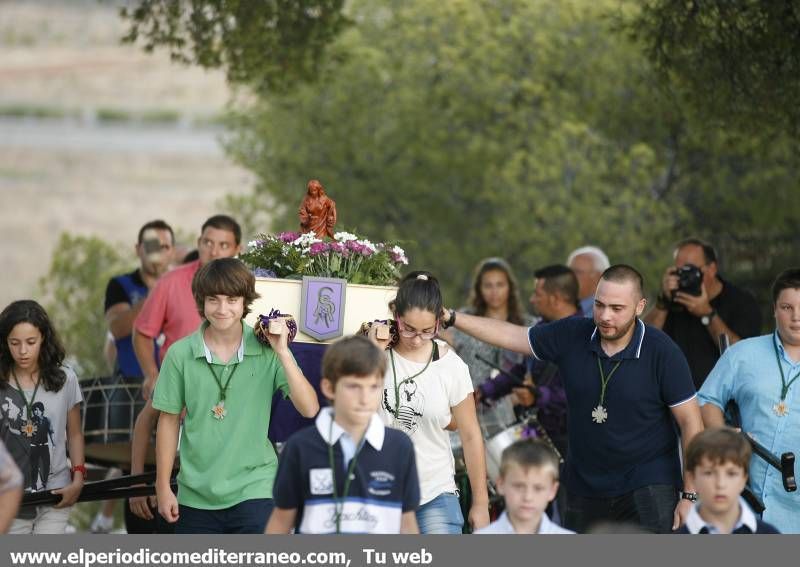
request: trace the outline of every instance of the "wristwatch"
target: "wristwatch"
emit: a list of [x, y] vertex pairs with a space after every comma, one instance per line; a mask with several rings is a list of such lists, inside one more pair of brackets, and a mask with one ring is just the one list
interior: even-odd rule
[[695, 492], [689, 492], [682, 491], [680, 494], [681, 499], [685, 499], [690, 501], [692, 502], [696, 502], [698, 498], [697, 493]]
[[716, 315], [716, 311], [712, 309], [712, 310], [709, 314], [705, 315], [700, 318], [701, 323], [705, 326], [709, 326], [712, 320]]

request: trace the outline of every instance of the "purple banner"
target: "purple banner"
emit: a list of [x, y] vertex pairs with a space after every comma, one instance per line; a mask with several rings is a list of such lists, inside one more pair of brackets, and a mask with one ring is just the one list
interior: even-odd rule
[[301, 312], [301, 331], [317, 340], [322, 341], [340, 337], [343, 333], [343, 327], [346, 291], [346, 279], [330, 278], [303, 277]]

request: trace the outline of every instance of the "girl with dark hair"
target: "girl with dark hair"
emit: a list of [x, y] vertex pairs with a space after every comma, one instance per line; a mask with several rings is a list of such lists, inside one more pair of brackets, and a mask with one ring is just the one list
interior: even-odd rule
[[[518, 325], [531, 326], [535, 320], [523, 311], [517, 282], [511, 267], [504, 259], [495, 257], [482, 260], [475, 268], [473, 282], [467, 306], [459, 310], [467, 313], [510, 322]], [[476, 397], [480, 398], [479, 387], [498, 373], [495, 367], [501, 368], [505, 371], [518, 374], [521, 380], [524, 376], [524, 356], [486, 343], [453, 328], [443, 332], [442, 337], [453, 347], [469, 368]], [[479, 419], [487, 437], [494, 435], [516, 421], [511, 397], [504, 397], [491, 404], [479, 404], [478, 409]]]
[[510, 266], [504, 259], [497, 257], [491, 257], [483, 260], [476, 266], [469, 298], [469, 309], [476, 315], [506, 320], [515, 324], [524, 325], [527, 317], [522, 308], [517, 280]]
[[405, 431], [410, 437], [414, 445], [420, 481], [421, 499], [417, 514], [420, 533], [461, 533], [464, 522], [457, 494], [454, 459], [448, 431], [457, 428], [461, 439], [472, 496], [469, 521], [474, 530], [487, 525], [489, 520], [484, 447], [477, 419], [468, 368], [455, 352], [443, 342], [436, 340], [442, 308], [442, 298], [438, 282], [429, 272], [412, 272], [401, 281], [396, 298], [390, 306], [397, 324], [399, 339], [396, 345], [389, 349], [389, 340], [377, 340], [377, 325], [371, 326], [370, 337], [387, 351], [388, 362], [380, 411], [387, 424]]
[[[64, 533], [72, 505], [78, 500], [85, 478], [84, 443], [81, 425], [80, 405], [82, 398], [76, 374], [63, 363], [65, 352], [45, 310], [34, 300], [21, 300], [9, 304], [0, 314], [0, 436], [25, 477], [26, 492], [45, 490], [62, 496], [60, 502], [54, 506], [21, 507], [9, 533], [28, 534]], [[72, 463], [71, 468], [67, 458], [67, 447]]]

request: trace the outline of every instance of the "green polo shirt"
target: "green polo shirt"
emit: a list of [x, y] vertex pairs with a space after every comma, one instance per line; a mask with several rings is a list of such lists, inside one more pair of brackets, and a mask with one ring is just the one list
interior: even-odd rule
[[[202, 335], [209, 323], [203, 322], [198, 331], [174, 343], [163, 361], [153, 397], [153, 408], [176, 415], [185, 407], [187, 411], [180, 443], [180, 463], [178, 500], [180, 504], [202, 509], [224, 509], [250, 499], [271, 498], [274, 479], [277, 467], [277, 457], [267, 436], [274, 393], [279, 389], [288, 398], [289, 388], [284, 369], [272, 349], [258, 342], [251, 327], [243, 322], [243, 346], [240, 350], [241, 356], [235, 356], [228, 365], [214, 357], [209, 366]], [[215, 419], [212, 409], [220, 401], [220, 391], [211, 367], [224, 385], [234, 370], [226, 394], [225, 409], [227, 413], [223, 419]]]

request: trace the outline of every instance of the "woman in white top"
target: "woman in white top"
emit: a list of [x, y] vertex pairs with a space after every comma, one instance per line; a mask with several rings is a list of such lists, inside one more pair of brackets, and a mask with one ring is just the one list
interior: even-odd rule
[[457, 495], [454, 460], [447, 429], [457, 428], [461, 438], [472, 495], [468, 521], [474, 530], [489, 524], [486, 472], [483, 442], [476, 415], [472, 383], [467, 366], [447, 344], [435, 339], [439, 329], [439, 317], [442, 311], [442, 298], [438, 281], [428, 272], [412, 272], [401, 281], [395, 301], [390, 306], [397, 322], [399, 339], [395, 347], [389, 348], [389, 341], [377, 340], [375, 325], [370, 332], [371, 338], [386, 350], [388, 363], [380, 412], [387, 424], [405, 431], [413, 441], [420, 480], [421, 499], [417, 519], [421, 533], [461, 533], [464, 522]]

